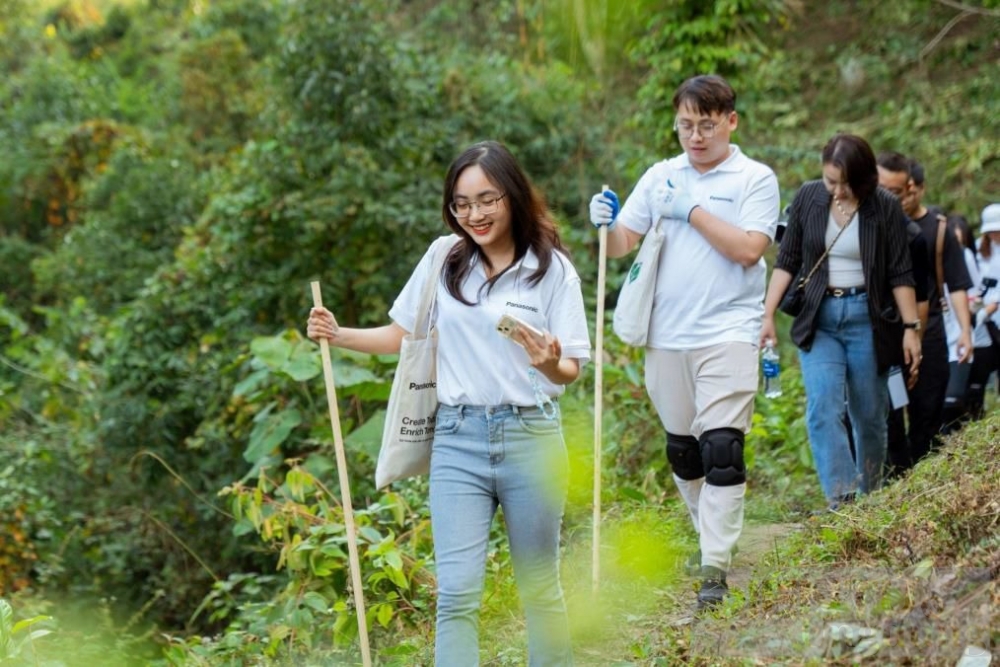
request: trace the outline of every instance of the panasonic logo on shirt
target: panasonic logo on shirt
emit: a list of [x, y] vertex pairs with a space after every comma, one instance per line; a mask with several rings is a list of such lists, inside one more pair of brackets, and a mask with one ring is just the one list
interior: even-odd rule
[[730, 203], [734, 203], [734, 200], [731, 198], [723, 197], [712, 195], [708, 198], [711, 200], [720, 201], [724, 201]]
[[538, 312], [538, 308], [532, 306], [521, 304], [516, 303], [508, 301], [506, 304], [507, 307], [510, 307], [522, 309], [537, 313]]

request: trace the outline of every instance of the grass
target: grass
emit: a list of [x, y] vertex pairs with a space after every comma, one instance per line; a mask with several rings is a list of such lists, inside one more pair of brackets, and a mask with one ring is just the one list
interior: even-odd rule
[[[1000, 642], [1000, 587], [1000, 469], [1000, 410], [993, 395], [988, 418], [949, 438], [945, 447], [920, 463], [906, 477], [838, 512], [809, 518], [802, 508], [803, 499], [819, 497], [814, 477], [792, 479], [788, 501], [752, 484], [748, 493], [747, 523], [730, 578], [732, 595], [716, 613], [698, 617], [692, 615], [697, 582], [682, 576], [682, 562], [697, 547], [684, 506], [670, 493], [608, 503], [602, 517], [600, 590], [591, 590], [591, 529], [579, 505], [568, 518], [563, 572], [577, 667], [655, 667], [673, 665], [844, 665], [861, 663], [885, 665], [954, 665], [969, 646], [996, 652]], [[525, 629], [506, 549], [498, 541], [490, 551], [481, 622], [484, 667], [526, 665]], [[377, 652], [375, 664], [397, 667], [432, 664], [432, 634], [430, 626], [391, 637], [392, 647]], [[354, 650], [270, 660], [267, 664], [340, 665], [361, 663]], [[63, 655], [62, 641], [74, 638], [65, 626], [44, 640], [46, 656]], [[91, 653], [103, 646], [106, 655], [123, 653], [119, 641], [89, 636]], [[60, 665], [94, 665], [77, 647]], [[189, 653], [184, 664], [223, 665], [207, 652], [203, 663]], [[265, 664], [254, 660], [224, 664]]]
[[[810, 665], [855, 664], [866, 659], [881, 665], [911, 665], [956, 664], [967, 646], [996, 651], [1000, 641], [1000, 589], [997, 584], [1000, 560], [1000, 414], [994, 414], [950, 438], [944, 448], [921, 462], [909, 475], [843, 511], [804, 521], [770, 547], [746, 556], [754, 560], [747, 581], [716, 614], [695, 619], [689, 615], [693, 596], [683, 582], [654, 582], [640, 599], [660, 599], [659, 607], [641, 604], [630, 614], [608, 607], [605, 614], [612, 638], [599, 653], [580, 661], [584, 665]], [[624, 591], [622, 582], [609, 582], [612, 591]], [[590, 647], [585, 641], [578, 651], [588, 656]]]

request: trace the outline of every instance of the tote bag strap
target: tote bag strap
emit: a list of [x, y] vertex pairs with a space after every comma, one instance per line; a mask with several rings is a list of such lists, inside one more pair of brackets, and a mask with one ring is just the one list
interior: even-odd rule
[[425, 338], [429, 332], [429, 322], [436, 303], [437, 285], [441, 276], [446, 259], [451, 249], [460, 238], [456, 235], [442, 237], [435, 241], [432, 246], [434, 250], [433, 261], [426, 281], [423, 287], [414, 330], [412, 334], [414, 338]]
[[661, 229], [664, 218], [660, 216], [651, 226], [647, 232], [643, 237], [640, 246], [641, 251], [642, 245], [658, 243], [660, 244], [657, 249], [658, 253], [662, 248], [663, 233]]

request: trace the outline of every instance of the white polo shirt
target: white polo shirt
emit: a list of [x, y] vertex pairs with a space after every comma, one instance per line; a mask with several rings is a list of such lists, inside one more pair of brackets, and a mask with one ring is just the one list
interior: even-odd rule
[[[712, 247], [704, 237], [686, 222], [665, 218], [660, 224], [665, 234], [665, 242], [660, 258], [648, 347], [671, 350], [696, 349], [728, 342], [758, 343], [766, 278], [766, 265], [763, 258], [748, 269], [732, 261]], [[744, 230], [760, 232], [773, 241], [779, 216], [780, 199], [777, 178], [770, 168], [745, 156], [736, 145], [730, 144], [731, 155], [722, 163], [703, 175], [693, 168], [686, 154], [656, 163], [646, 171], [623, 206], [618, 221], [628, 228], [644, 236], [656, 219], [668, 178], [677, 188], [691, 195], [706, 211]]]
[[[536, 399], [528, 373], [530, 362], [525, 350], [496, 331], [496, 326], [502, 314], [509, 313], [540, 330], [547, 330], [561, 342], [563, 358], [574, 358], [584, 362], [590, 358], [590, 340], [579, 276], [567, 257], [557, 251], [544, 277], [532, 287], [526, 280], [538, 266], [538, 259], [530, 249], [523, 259], [500, 278], [490, 293], [478, 292], [487, 280], [482, 264], [475, 262], [461, 292], [475, 306], [468, 306], [451, 297], [442, 281], [438, 279], [436, 321], [439, 338], [437, 358], [437, 390], [439, 401], [447, 405], [502, 405], [535, 406]], [[406, 331], [412, 331], [415, 324], [421, 289], [428, 275], [432, 259], [429, 251], [421, 260], [389, 312], [390, 318]], [[543, 393], [552, 398], [561, 395], [566, 387], [552, 383], [539, 371], [535, 376]]]

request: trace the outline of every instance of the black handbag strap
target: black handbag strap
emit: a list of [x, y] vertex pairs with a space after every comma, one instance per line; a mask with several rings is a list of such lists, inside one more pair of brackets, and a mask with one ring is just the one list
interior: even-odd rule
[[857, 216], [857, 212], [840, 230], [806, 276], [802, 280], [799, 285], [799, 287], [805, 287], [818, 269], [821, 264], [828, 255], [832, 248], [840, 237], [846, 230]]

